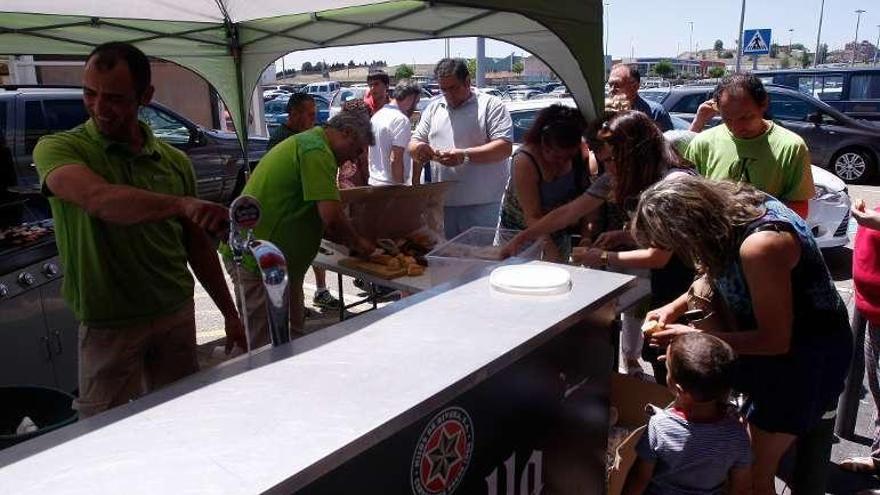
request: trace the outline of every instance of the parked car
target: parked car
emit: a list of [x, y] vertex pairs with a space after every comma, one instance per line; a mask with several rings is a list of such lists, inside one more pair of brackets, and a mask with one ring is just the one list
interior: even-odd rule
[[[369, 88], [365, 86], [354, 86], [350, 87], [344, 87], [335, 93], [330, 100], [329, 117], [331, 118], [341, 111], [342, 104], [353, 99], [363, 99]], [[435, 97], [426, 88], [422, 87], [422, 93], [416, 111], [420, 113], [427, 106], [431, 99]]]
[[880, 67], [853, 67], [794, 69], [763, 71], [756, 71], [755, 75], [766, 84], [770, 83], [795, 89], [817, 98], [838, 110], [854, 118], [880, 121]]
[[[30, 87], [0, 86], [0, 128], [5, 131], [6, 144], [11, 151], [19, 188], [39, 191], [39, 181], [33, 165], [32, 152], [39, 138], [44, 135], [73, 128], [87, 120], [88, 116], [82, 100], [82, 90], [74, 88]], [[140, 109], [140, 118], [151, 127], [156, 137], [185, 152], [192, 162], [196, 176], [199, 197], [210, 201], [229, 202], [242, 187], [242, 152], [236, 134], [203, 128], [156, 101]], [[248, 140], [248, 162], [252, 168], [266, 151], [267, 138], [253, 137]]]
[[530, 89], [525, 89], [523, 90], [513, 90], [508, 92], [509, 100], [515, 101], [519, 101], [528, 100], [542, 93], [538, 90]]
[[[817, 166], [811, 166], [815, 188], [815, 195], [809, 202], [809, 211], [807, 223], [811, 229], [819, 247], [824, 249], [846, 245], [849, 241], [847, 234], [850, 216], [850, 201], [846, 184], [836, 176]], [[514, 150], [519, 147], [526, 132], [534, 122], [537, 113], [542, 109], [553, 104], [561, 104], [572, 107], [577, 107], [572, 98], [560, 98], [558, 99], [536, 99], [524, 101], [510, 101], [505, 104], [511, 116], [514, 134]], [[673, 128], [678, 129], [688, 129], [690, 125], [688, 121], [676, 115], [672, 115]]]
[[305, 86], [302, 90], [303, 92], [323, 97], [329, 100], [341, 87], [340, 83], [337, 81], [323, 81], [325, 82], [311, 83]]
[[[808, 146], [814, 164], [828, 169], [847, 183], [863, 183], [877, 174], [880, 161], [880, 125], [850, 117], [811, 96], [792, 89], [771, 85], [766, 85], [770, 100], [767, 117], [802, 137]], [[700, 104], [711, 97], [714, 87], [706, 86], [674, 87], [667, 90], [639, 91], [643, 97], [659, 102], [671, 113], [691, 121]], [[707, 125], [714, 126], [721, 122], [717, 117]]]
[[[290, 96], [280, 97], [264, 103], [264, 111], [266, 123], [270, 134], [280, 125], [284, 124], [288, 117], [287, 106]], [[316, 106], [316, 124], [320, 125], [326, 122], [329, 118], [329, 110], [330, 104], [327, 99], [316, 95], [312, 95]]]
[[498, 97], [503, 100], [508, 99], [507, 94], [497, 88], [491, 87], [482, 87], [477, 90], [483, 93]]

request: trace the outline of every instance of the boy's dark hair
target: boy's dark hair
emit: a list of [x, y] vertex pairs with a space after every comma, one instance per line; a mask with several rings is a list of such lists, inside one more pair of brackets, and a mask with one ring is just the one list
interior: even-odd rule
[[125, 61], [133, 80], [137, 97], [142, 96], [151, 83], [151, 70], [149, 59], [141, 50], [130, 44], [122, 42], [108, 42], [95, 47], [86, 58], [86, 64], [95, 56], [95, 65], [103, 71], [112, 70], [119, 61]]
[[288, 114], [293, 113], [295, 109], [306, 101], [310, 101], [314, 102], [314, 98], [311, 94], [305, 93], [293, 93], [289, 98], [287, 103], [286, 108]]
[[390, 79], [387, 73], [381, 70], [374, 70], [369, 73], [366, 79], [367, 83], [372, 82], [370, 81], [377, 80], [383, 82], [386, 86], [390, 86]]
[[731, 347], [719, 338], [701, 333], [690, 333], [677, 337], [670, 346], [669, 352], [668, 373], [677, 384], [697, 401], [704, 402], [724, 399], [730, 390], [734, 363], [736, 356]]
[[532, 125], [522, 138], [525, 143], [533, 145], [540, 145], [544, 144], [563, 148], [567, 148], [579, 145], [586, 126], [583, 117], [577, 109], [558, 104], [554, 104], [543, 109], [538, 112]]
[[713, 98], [717, 103], [724, 92], [741, 92], [747, 94], [757, 105], [762, 105], [768, 102], [768, 94], [761, 80], [751, 73], [734, 73], [723, 78], [715, 88]]
[[463, 59], [444, 58], [439, 61], [435, 67], [434, 74], [436, 79], [453, 76], [460, 82], [465, 82], [470, 76], [467, 64]]

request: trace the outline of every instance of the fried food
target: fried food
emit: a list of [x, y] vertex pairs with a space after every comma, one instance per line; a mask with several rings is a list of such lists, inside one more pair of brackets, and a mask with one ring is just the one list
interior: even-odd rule
[[662, 331], [664, 326], [657, 320], [646, 320], [642, 325], [641, 329], [645, 336], [650, 336], [657, 332]]

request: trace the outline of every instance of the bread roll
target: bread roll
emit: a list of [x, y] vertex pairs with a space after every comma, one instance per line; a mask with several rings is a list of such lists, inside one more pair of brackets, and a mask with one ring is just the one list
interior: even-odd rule
[[646, 320], [643, 324], [641, 328], [642, 332], [647, 336], [650, 336], [655, 333], [663, 329], [663, 325], [657, 320]]

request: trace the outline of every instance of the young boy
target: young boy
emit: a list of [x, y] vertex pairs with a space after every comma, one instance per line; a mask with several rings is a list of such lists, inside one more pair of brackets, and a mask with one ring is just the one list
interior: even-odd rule
[[751, 493], [751, 451], [746, 429], [735, 414], [731, 414], [728, 402], [733, 364], [735, 356], [730, 346], [719, 339], [702, 333], [691, 333], [677, 337], [668, 348], [666, 356], [668, 370], [667, 385], [677, 398], [668, 409], [657, 409], [656, 414], [652, 417], [636, 448], [638, 459], [628, 474], [623, 493], [628, 495], [653, 494], [690, 494]]

